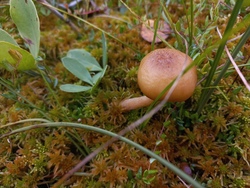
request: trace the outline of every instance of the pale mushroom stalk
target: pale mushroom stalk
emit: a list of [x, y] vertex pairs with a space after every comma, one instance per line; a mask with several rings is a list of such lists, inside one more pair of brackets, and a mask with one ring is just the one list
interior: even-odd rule
[[151, 103], [154, 101], [149, 98], [145, 96], [139, 96], [141, 97], [137, 97], [126, 99], [122, 101], [121, 100], [120, 106], [122, 107], [122, 111], [128, 111], [136, 109], [145, 107], [151, 105], [149, 104], [153, 104]]

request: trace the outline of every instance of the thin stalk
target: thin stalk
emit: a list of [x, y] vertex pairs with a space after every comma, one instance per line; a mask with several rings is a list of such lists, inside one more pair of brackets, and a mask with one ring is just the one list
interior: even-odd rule
[[[236, 46], [232, 53], [232, 57], [235, 58], [239, 52], [240, 50], [246, 42], [250, 37], [250, 26], [249, 26], [244, 34], [241, 38], [237, 45]], [[200, 114], [205, 105], [209, 99], [215, 88], [213, 87], [211, 87], [206, 93], [204, 100], [200, 103], [198, 108], [197, 110], [198, 114]], [[223, 68], [220, 72], [220, 73], [216, 79], [213, 84], [213, 86], [217, 86], [218, 85], [220, 81], [223, 77], [228, 69], [231, 63], [230, 64], [230, 60], [228, 60], [225, 64]]]
[[37, 122], [35, 121], [40, 122], [48, 123], [52, 122], [46, 119], [38, 118], [32, 118], [30, 119], [26, 119], [14, 122], [9, 123], [4, 125], [0, 125], [0, 128], [8, 127], [11, 126], [24, 123], [31, 122]]
[[98, 30], [102, 32], [111, 38], [119, 42], [125, 46], [129, 47], [131, 49], [137, 53], [141, 54], [141, 52], [133, 46], [130, 45], [124, 42], [118, 38], [109, 33], [95, 25], [73, 14], [71, 14], [67, 12], [57, 8], [49, 4], [48, 4], [41, 2], [40, 3], [42, 4], [47, 7], [48, 7], [58, 10], [60, 12], [65, 13], [63, 14], [68, 15], [78, 20], [79, 20], [84, 23], [87, 24], [93, 28]]
[[[64, 107], [63, 109], [62, 106], [59, 101], [58, 98], [55, 93], [54, 90], [53, 90], [45, 77], [44, 73], [43, 72], [43, 71], [38, 68], [39, 71], [41, 76], [42, 76], [43, 80], [44, 80], [45, 84], [49, 91], [52, 95], [56, 102], [59, 107], [64, 111]], [[66, 116], [65, 117], [68, 121], [68, 117]]]
[[159, 22], [160, 17], [162, 10], [162, 6], [160, 6], [160, 9], [158, 11], [158, 15], [155, 23], [157, 24], [155, 24], [154, 33], [153, 40], [151, 44], [151, 50], [154, 50], [154, 46], [157, 35], [157, 33]]
[[[102, 134], [110, 136], [116, 139], [118, 139], [136, 148], [151, 157], [155, 159], [167, 167], [176, 174], [187, 182], [192, 185], [196, 188], [202, 188], [202, 186], [196, 181], [191, 177], [174, 165], [161, 157], [153, 152], [142, 146], [124, 137], [109, 131], [96, 127], [83, 124], [76, 123], [62, 122], [52, 122], [50, 123], [45, 123], [37, 124], [20, 128], [0, 136], [0, 139], [7, 136], [37, 128], [46, 127], [71, 127], [85, 129], [90, 131], [94, 131]], [[52, 187], [58, 187], [61, 185], [57, 183]]]
[[[59, 12], [55, 9], [53, 8], [50, 7], [52, 6], [47, 6], [47, 8], [62, 20], [66, 23], [76, 32], [79, 37], [81, 36], [81, 34], [79, 28], [72, 22]], [[45, 0], [37, 0], [37, 2], [44, 5], [46, 4], [51, 5]]]
[[173, 30], [175, 34], [177, 41], [180, 51], [182, 51], [185, 49], [185, 45], [184, 47], [183, 42], [181, 36], [179, 36], [179, 32], [176, 29], [175, 24], [174, 24], [170, 15], [170, 14], [167, 9], [164, 5], [162, 1], [160, 1], [161, 5], [162, 8], [163, 6], [163, 18], [166, 22], [170, 24], [170, 26]]
[[[170, 48], [173, 48], [172, 45], [171, 45], [163, 38], [159, 36], [157, 36], [156, 31], [157, 33], [157, 29], [153, 29], [145, 24], [146, 27], [153, 32], [154, 32], [154, 37], [156, 37], [156, 36], [165, 44]], [[145, 21], [141, 19], [140, 20], [140, 16], [138, 16], [135, 12], [131, 10], [129, 6], [121, 0], [118, 2], [121, 2], [135, 17], [137, 19], [144, 24]], [[158, 28], [158, 24], [160, 16], [159, 14], [158, 16], [156, 26], [156, 28]], [[163, 12], [162, 11], [162, 6], [163, 6], [165, 5], [161, 4], [159, 13]], [[154, 49], [154, 44], [155, 38], [152, 43], [151, 49]]]
[[102, 68], [104, 69], [107, 65], [108, 60], [107, 49], [108, 48], [107, 45], [107, 41], [104, 33], [102, 33], [102, 56], [103, 54], [102, 59]]
[[191, 3], [190, 6], [190, 18], [191, 16], [190, 20], [190, 24], [189, 39], [189, 46], [191, 46], [192, 45], [193, 35], [194, 30], [193, 32], [194, 24], [194, 9], [193, 11], [194, 4], [193, 0], [191, 0], [190, 3]]
[[[233, 52], [232, 51], [232, 56], [234, 59], [240, 50], [250, 37], [250, 26], [249, 26], [246, 31], [243, 35], [238, 43], [235, 48]], [[226, 72], [230, 65], [230, 61], [228, 60], [225, 65], [224, 67], [220, 73], [217, 79], [214, 84], [218, 84], [219, 81], [223, 76]]]
[[237, 1], [235, 5], [234, 9], [228, 23], [224, 34], [218, 49], [214, 60], [213, 62], [213, 66], [212, 66], [205, 84], [205, 87], [210, 85], [210, 84], [212, 80], [218, 64], [222, 55], [223, 52], [228, 39], [231, 33], [231, 31], [237, 18], [239, 11], [241, 7], [242, 1]]
[[139, 19], [139, 17], [127, 4], [122, 1], [124, 0], [120, 0], [120, 1], [129, 11], [130, 12], [138, 19]]
[[[90, 153], [90, 149], [84, 144], [82, 140], [79, 136], [79, 135], [76, 131], [75, 129], [74, 132], [75, 133], [72, 133], [68, 131], [66, 133], [71, 142], [72, 142], [81, 153], [84, 157], [88, 155]], [[77, 144], [80, 143], [81, 143], [81, 145]], [[82, 148], [83, 146], [83, 150]]]
[[187, 1], [182, 0], [181, 2], [183, 6], [184, 10], [184, 11], [186, 14], [186, 19], [188, 27], [189, 36], [190, 38], [191, 28], [189, 18], [188, 14], [189, 16], [188, 11], [186, 5], [185, 1], [186, 2]]
[[[190, 10], [187, 9], [186, 5], [186, 1], [182, 0], [182, 3], [184, 8], [184, 12], [186, 12], [186, 21], [188, 25], [189, 42], [189, 48], [192, 44], [193, 36], [194, 18], [194, 13], [193, 9], [194, 5], [193, 0], [190, 1]], [[190, 13], [190, 20], [189, 17], [189, 11]]]
[[[42, 110], [35, 106], [32, 102], [27, 99], [22, 95], [18, 92], [17, 92], [12, 88], [8, 85], [4, 79], [0, 77], [0, 84], [1, 84], [5, 87], [12, 93], [14, 93], [18, 96], [24, 101], [28, 104], [23, 103], [24, 105], [28, 105], [27, 104], [31, 107], [38, 110], [44, 117], [51, 120], [47, 114]], [[15, 102], [21, 102], [19, 101], [15, 100], [17, 101]]]
[[[232, 29], [236, 20], [241, 7], [243, 1], [237, 1], [232, 12], [231, 16], [229, 20], [223, 36], [221, 40], [221, 42], [219, 46], [214, 60], [210, 70], [204, 86], [206, 88], [210, 86], [215, 73], [216, 69], [218, 65], [222, 55], [224, 51], [225, 46], [227, 42], [227, 40], [232, 32]], [[202, 93], [199, 100], [198, 105], [199, 106], [197, 112], [200, 113], [203, 107], [208, 100], [208, 93], [211, 93], [211, 89], [207, 91], [205, 88]]]

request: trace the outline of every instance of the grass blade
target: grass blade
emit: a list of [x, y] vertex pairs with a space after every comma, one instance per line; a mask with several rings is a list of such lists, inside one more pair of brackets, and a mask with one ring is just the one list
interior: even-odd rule
[[[215, 58], [213, 62], [207, 78], [204, 87], [207, 88], [210, 86], [215, 73], [216, 69], [218, 65], [224, 50], [227, 40], [229, 37], [232, 31], [232, 29], [239, 13], [241, 6], [243, 1], [237, 1], [232, 12], [231, 16], [229, 20], [220, 44], [217, 51]], [[204, 89], [200, 97], [200, 99], [198, 103], [198, 107], [199, 106], [197, 111], [198, 113], [199, 114], [208, 100], [213, 90], [211, 87], [209, 90]]]
[[[0, 76], [0, 85], [2, 85], [8, 89], [11, 93], [16, 95], [24, 101], [23, 104], [38, 110], [45, 118], [50, 119], [48, 115], [44, 112], [45, 111], [37, 107], [36, 106], [36, 105], [32, 103], [32, 102], [27, 99], [22, 95], [10, 86], [8, 82], [2, 78]], [[11, 100], [17, 101], [19, 100], [12, 99]], [[1, 94], [0, 95], [4, 96], [5, 95]]]
[[107, 50], [107, 43], [106, 39], [105, 34], [106, 33], [102, 32], [102, 49], [103, 53], [102, 62], [102, 68], [104, 69], [106, 66], [108, 61]]
[[8, 133], [1, 136], [0, 137], [1, 138], [18, 133], [25, 131], [26, 131], [37, 128], [46, 127], [71, 127], [85, 129], [91, 131], [93, 131], [110, 136], [118, 139], [134, 147], [143, 152], [152, 158], [156, 159], [158, 161], [167, 167], [187, 182], [191, 184], [196, 188], [202, 188], [202, 186], [196, 181], [194, 179], [178, 168], [171, 163], [161, 157], [153, 152], [142, 146], [124, 137], [109, 131], [96, 127], [83, 124], [76, 123], [62, 122], [51, 122], [49, 123], [45, 123], [37, 124], [20, 128]]
[[[232, 53], [232, 57], [235, 58], [239, 52], [240, 50], [246, 42], [250, 37], [250, 26], [249, 26], [244, 34], [241, 38], [237, 45], [236, 46]], [[209, 99], [209, 98], [213, 92], [215, 88], [213, 87], [211, 87], [206, 93], [204, 100], [199, 104], [198, 111], [197, 109], [198, 114], [200, 114], [205, 105]], [[220, 73], [214, 82], [213, 85], [214, 86], [218, 85], [220, 81], [223, 77], [228, 69], [230, 65], [231, 64], [229, 60], [228, 60], [224, 66], [224, 67], [220, 72]]]
[[178, 45], [180, 51], [184, 51], [185, 50], [185, 46], [183, 45], [183, 41], [176, 28], [174, 23], [173, 22], [169, 12], [165, 6], [164, 5], [163, 1], [159, 1], [161, 2], [161, 7], [163, 7], [163, 19], [168, 23], [169, 23], [170, 26], [173, 30], [175, 34], [175, 35]]

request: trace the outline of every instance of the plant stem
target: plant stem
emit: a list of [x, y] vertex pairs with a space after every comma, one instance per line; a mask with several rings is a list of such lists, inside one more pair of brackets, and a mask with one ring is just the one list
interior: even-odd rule
[[190, 17], [191, 15], [190, 21], [191, 23], [190, 24], [189, 39], [189, 46], [193, 45], [192, 44], [193, 34], [194, 20], [194, 12], [193, 8], [194, 4], [193, 0], [191, 0], [190, 3], [191, 3], [190, 6]]
[[78, 167], [82, 167], [85, 162], [90, 158], [92, 159], [94, 157], [103, 149], [105, 148], [111, 143], [119, 139], [120, 140], [134, 147], [143, 152], [152, 158], [154, 158], [161, 163], [167, 167], [187, 182], [194, 186], [196, 188], [202, 188], [202, 186], [196, 181], [191, 177], [171, 163], [161, 157], [153, 152], [142, 146], [118, 134], [96, 127], [83, 124], [64, 122], [53, 122], [49, 123], [44, 123], [32, 125], [17, 129], [9, 133], [5, 134], [1, 136], [0, 137], [1, 138], [21, 132], [37, 128], [46, 127], [69, 127], [80, 128], [88, 130], [93, 131], [113, 137], [113, 139], [111, 139], [103, 145], [100, 147], [94, 152], [93, 152], [85, 158], [86, 160], [81, 161], [76, 167], [71, 170], [61, 179], [55, 184], [54, 184], [53, 188], [59, 187], [63, 182], [75, 172], [80, 168]]
[[[205, 86], [203, 87], [208, 88], [210, 85], [211, 87], [211, 82], [214, 76], [215, 72], [220, 60], [226, 44], [229, 37], [232, 31], [231, 31], [237, 18], [239, 12], [243, 1], [237, 1], [235, 5], [230, 18], [226, 27], [225, 32], [222, 39], [221, 38], [221, 42], [219, 46], [215, 57], [208, 75], [208, 77], [206, 80]], [[198, 114], [200, 114], [204, 106], [209, 99], [210, 96], [213, 90], [213, 88], [207, 89], [209, 90], [204, 89], [200, 97], [198, 104], [198, 108], [197, 110]]]
[[78, 37], [82, 36], [81, 35], [79, 28], [72, 22], [61, 14], [60, 12], [53, 8], [51, 6], [46, 0], [37, 0], [37, 2], [43, 5], [44, 5], [52, 12], [62, 20], [66, 23], [77, 33]]
[[[232, 53], [232, 57], [235, 58], [240, 50], [246, 42], [250, 36], [250, 26], [249, 26], [244, 34], [241, 38], [237, 45], [236, 46]], [[203, 100], [199, 104], [199, 106], [197, 110], [198, 114], [200, 114], [205, 105], [209, 99], [215, 88], [216, 87], [212, 87], [204, 94], [206, 94]], [[221, 71], [220, 72], [220, 73], [214, 82], [212, 86], [216, 86], [218, 85], [220, 81], [223, 77], [228, 69], [230, 65], [231, 64], [229, 60], [228, 60]]]

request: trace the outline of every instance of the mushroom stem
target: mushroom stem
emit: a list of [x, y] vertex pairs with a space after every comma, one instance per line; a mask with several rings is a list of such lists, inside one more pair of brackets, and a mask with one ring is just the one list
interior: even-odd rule
[[144, 107], [148, 106], [154, 101], [149, 98], [145, 96], [140, 96], [142, 97], [137, 97], [129, 99], [124, 99], [126, 100], [121, 101], [120, 106], [122, 107], [122, 111], [128, 111]]

